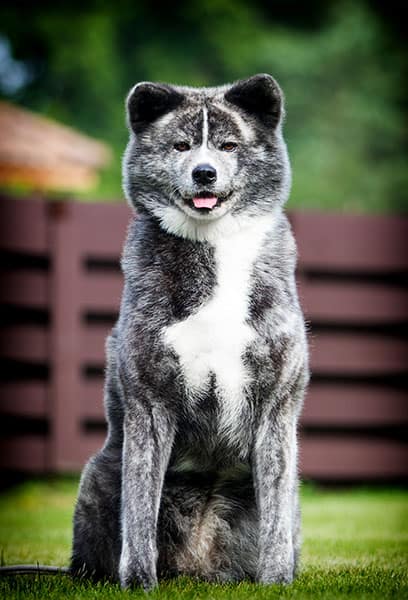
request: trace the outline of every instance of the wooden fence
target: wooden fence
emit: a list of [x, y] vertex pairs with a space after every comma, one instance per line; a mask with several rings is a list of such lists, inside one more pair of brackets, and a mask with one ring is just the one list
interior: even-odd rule
[[[51, 203], [41, 199], [13, 199], [2, 197], [0, 201], [1, 232], [0, 247], [2, 252], [0, 301], [2, 308], [0, 348], [1, 374], [1, 417], [0, 468], [35, 472], [76, 471], [103, 442], [105, 428], [102, 405], [105, 338], [115, 319], [121, 294], [122, 280], [118, 262], [130, 213], [124, 204], [83, 204], [75, 202]], [[379, 480], [402, 480], [408, 476], [406, 432], [408, 420], [407, 402], [408, 316], [408, 219], [393, 217], [327, 215], [295, 212], [291, 217], [300, 255], [298, 278], [303, 307], [310, 326], [311, 359], [313, 376], [302, 419], [301, 438], [301, 470], [304, 477], [334, 481]]]

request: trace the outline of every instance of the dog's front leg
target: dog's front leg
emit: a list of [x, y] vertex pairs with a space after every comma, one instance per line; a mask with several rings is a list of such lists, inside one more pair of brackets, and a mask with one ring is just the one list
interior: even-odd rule
[[289, 400], [281, 399], [280, 407], [263, 411], [260, 421], [252, 457], [254, 481], [259, 515], [259, 558], [257, 579], [263, 583], [290, 583], [293, 579], [295, 570], [294, 527], [296, 526], [294, 510], [294, 494], [297, 494], [297, 471], [296, 412]]
[[157, 559], [156, 531], [163, 481], [169, 458], [174, 437], [174, 424], [164, 407], [153, 402], [130, 402], [125, 413], [122, 482], [122, 549], [119, 568], [120, 581], [123, 588], [141, 585], [146, 591], [157, 585], [156, 563]]

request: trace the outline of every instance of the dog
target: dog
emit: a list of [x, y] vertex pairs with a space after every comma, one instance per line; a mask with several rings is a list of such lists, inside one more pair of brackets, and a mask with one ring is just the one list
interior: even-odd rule
[[144, 82], [135, 85], [127, 98], [127, 119], [131, 137], [123, 159], [124, 191], [137, 216], [130, 224], [122, 260], [125, 283], [118, 321], [107, 341], [105, 400], [108, 430], [105, 446], [88, 462], [82, 474], [75, 512], [71, 572], [120, 582], [122, 587], [141, 586], [148, 591], [162, 578], [186, 575], [214, 582], [234, 582], [247, 579], [267, 584], [292, 582], [297, 569], [300, 544], [300, 520], [297, 465], [297, 423], [308, 379], [308, 357], [305, 328], [295, 282], [296, 246], [282, 207], [289, 194], [291, 175], [286, 146], [282, 138], [283, 93], [271, 75], [261, 74], [222, 87], [194, 88]]

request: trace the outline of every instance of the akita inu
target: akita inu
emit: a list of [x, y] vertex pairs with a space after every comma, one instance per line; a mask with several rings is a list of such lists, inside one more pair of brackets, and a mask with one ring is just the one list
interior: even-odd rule
[[296, 247], [282, 208], [290, 189], [290, 167], [282, 135], [283, 97], [277, 82], [269, 75], [258, 75], [231, 85], [199, 89], [144, 82], [136, 85], [126, 99], [130, 139], [123, 161], [125, 194], [139, 216], [130, 224], [122, 262], [125, 284], [119, 319], [107, 343], [107, 371], [105, 396], [108, 430], [106, 443], [84, 468], [75, 513], [71, 572], [120, 581], [123, 586], [141, 585], [150, 590], [159, 578], [185, 574], [214, 581], [236, 581], [247, 578], [266, 583], [289, 582], [294, 578], [299, 552], [299, 521], [296, 428], [309, 373], [305, 329], [295, 284]]

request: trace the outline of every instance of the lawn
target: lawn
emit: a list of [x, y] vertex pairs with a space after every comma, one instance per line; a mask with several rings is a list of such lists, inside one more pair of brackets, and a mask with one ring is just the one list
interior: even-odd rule
[[[153, 599], [168, 600], [177, 598], [187, 600], [207, 598], [213, 600], [284, 598], [303, 599], [326, 599], [350, 598], [367, 599], [408, 598], [408, 492], [398, 489], [375, 489], [323, 490], [310, 486], [303, 486], [302, 495], [304, 541], [301, 572], [294, 585], [265, 587], [249, 583], [234, 585], [211, 585], [184, 578], [164, 583], [149, 596]], [[3, 563], [39, 563], [66, 565], [69, 558], [71, 538], [71, 519], [77, 484], [77, 479], [58, 479], [47, 481], [30, 481], [0, 496], [0, 545]], [[118, 586], [74, 583], [66, 576], [21, 576], [14, 578], [2, 578], [0, 582], [0, 597], [9, 600], [16, 598], [32, 599], [37, 598], [58, 599], [129, 598], [146, 597], [143, 591], [122, 592]]]

